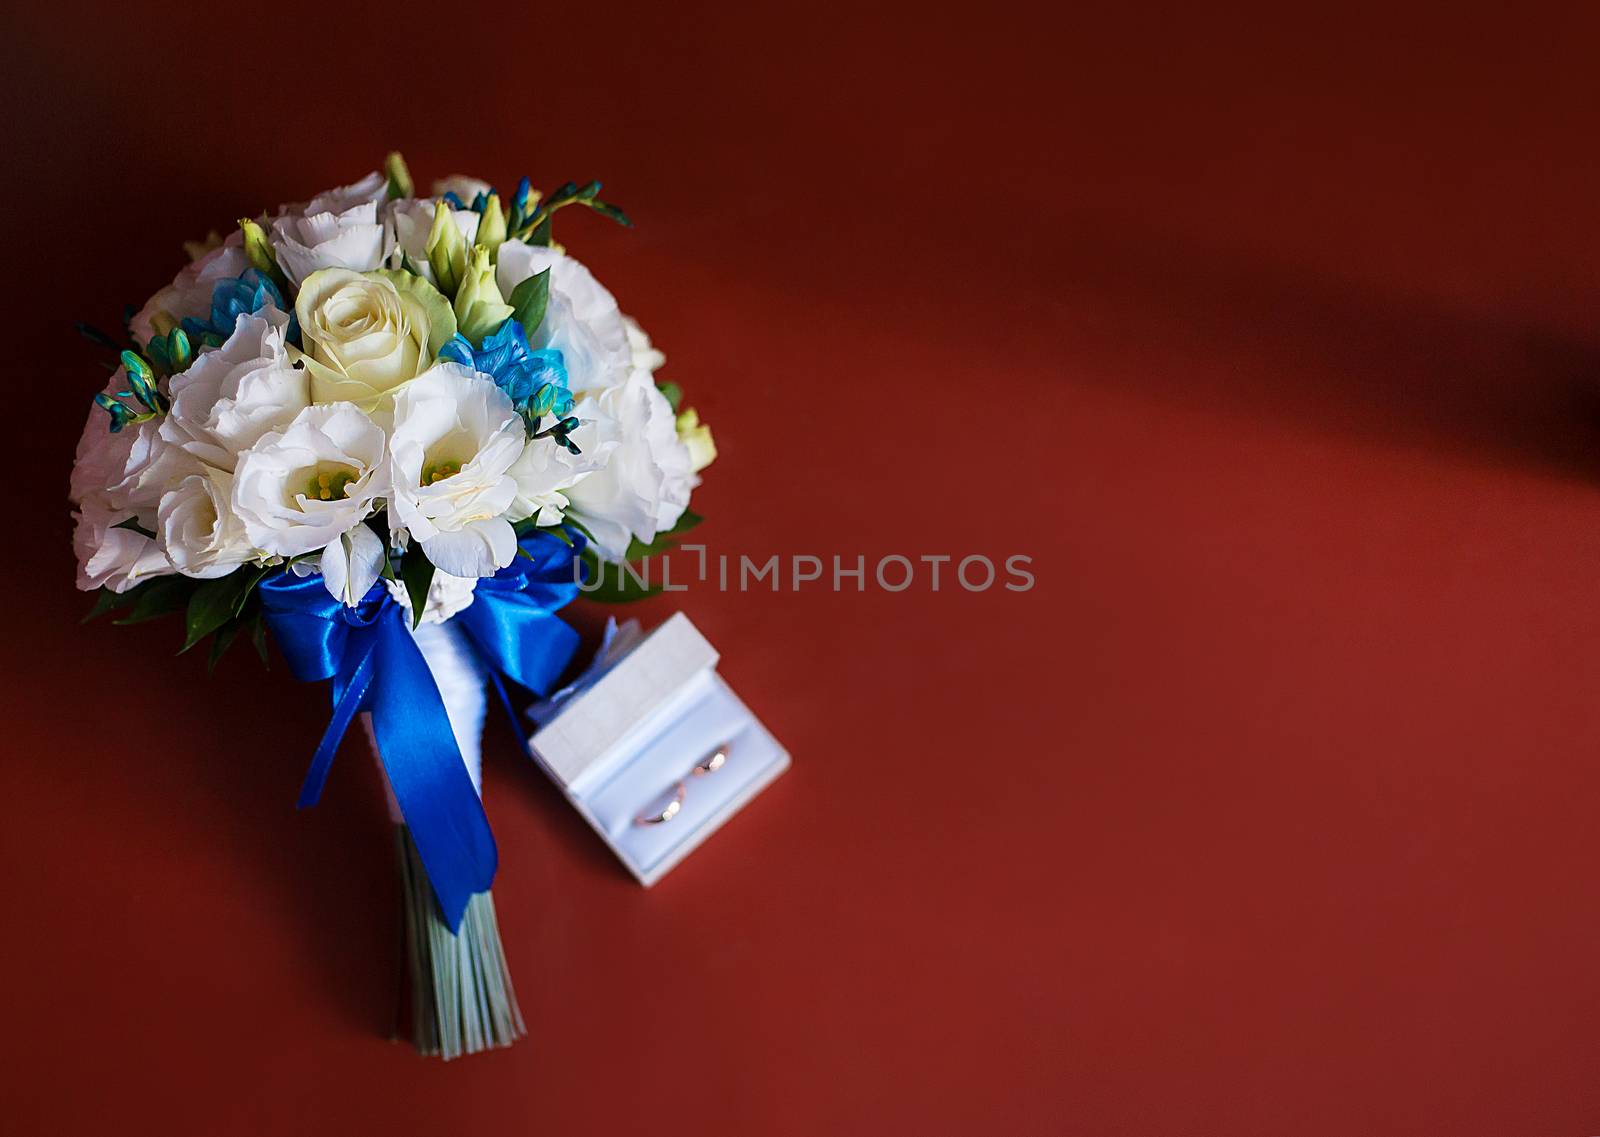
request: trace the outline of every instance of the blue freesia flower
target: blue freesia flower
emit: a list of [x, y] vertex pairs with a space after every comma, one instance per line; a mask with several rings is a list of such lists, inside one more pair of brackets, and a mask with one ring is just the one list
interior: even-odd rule
[[507, 319], [476, 348], [459, 333], [441, 348], [439, 358], [465, 365], [492, 378], [524, 416], [533, 419], [548, 415], [563, 416], [571, 410], [572, 402], [563, 355], [558, 349], [532, 349], [520, 324], [514, 319]]
[[269, 305], [280, 311], [292, 314], [279, 289], [268, 276], [251, 266], [237, 277], [220, 280], [213, 289], [211, 309], [207, 321], [190, 318], [183, 320], [184, 329], [192, 339], [200, 340], [209, 334], [224, 342], [232, 334], [240, 317], [254, 314]]

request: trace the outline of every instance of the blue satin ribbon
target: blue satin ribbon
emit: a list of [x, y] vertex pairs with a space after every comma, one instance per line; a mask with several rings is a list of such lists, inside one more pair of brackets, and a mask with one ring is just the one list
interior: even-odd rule
[[[354, 609], [331, 596], [319, 576], [297, 577], [285, 570], [264, 580], [259, 587], [264, 615], [295, 676], [304, 681], [332, 680], [333, 713], [308, 770], [297, 805], [307, 808], [318, 801], [339, 744], [356, 714], [369, 711], [381, 761], [450, 929], [457, 931], [471, 895], [490, 889], [497, 867], [497, 851], [480, 798], [463, 761], [438, 688], [407, 625], [407, 615], [380, 580]], [[471, 606], [455, 616], [505, 700], [502, 677], [535, 692], [545, 693], [567, 665], [577, 645], [578, 635], [553, 613], [577, 594], [572, 565], [582, 543], [571, 547], [547, 533], [534, 532], [521, 539], [522, 554], [493, 577], [478, 581]]]
[[578, 634], [554, 614], [580, 594], [572, 566], [586, 544], [581, 534], [569, 529], [572, 546], [549, 534], [536, 531], [521, 539], [519, 556], [492, 577], [478, 580], [472, 603], [454, 618], [496, 679], [503, 677], [538, 695], [547, 694], [570, 661], [579, 643]]

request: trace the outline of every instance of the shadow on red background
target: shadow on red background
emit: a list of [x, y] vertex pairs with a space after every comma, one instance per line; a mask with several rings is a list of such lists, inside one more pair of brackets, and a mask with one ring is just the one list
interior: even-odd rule
[[[4, 851], [12, 885], [0, 1109], [24, 1133], [524, 1132], [1270, 1134], [1587, 1132], [1600, 1120], [1587, 1011], [1595, 1004], [1596, 600], [1600, 338], [1596, 333], [1594, 26], [1574, 13], [1264, 8], [1199, 13], [668, 8], [410, 12], [45, 6], [5, 16], [9, 520]], [[461, 170], [503, 181], [600, 177], [640, 223], [630, 234], [577, 218], [560, 234], [654, 334], [722, 451], [697, 499], [712, 555], [1030, 554], [1034, 592], [691, 592], [641, 613], [686, 609], [724, 653], [724, 673], [795, 753], [796, 769], [654, 891], [634, 887], [502, 731], [488, 740], [489, 803], [504, 866], [495, 892], [532, 1037], [512, 1050], [442, 1067], [384, 1042], [398, 969], [398, 907], [376, 775], [351, 746], [317, 811], [290, 806], [325, 713], [324, 695], [238, 656], [209, 680], [167, 626], [77, 628], [64, 495], [72, 444], [99, 374], [71, 321], [110, 323], [179, 267], [181, 239], [358, 176], [395, 146], [423, 179]]]

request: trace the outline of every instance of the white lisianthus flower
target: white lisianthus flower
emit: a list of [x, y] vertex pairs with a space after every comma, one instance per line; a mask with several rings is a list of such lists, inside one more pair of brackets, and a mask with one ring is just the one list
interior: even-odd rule
[[643, 369], [653, 373], [665, 364], [666, 356], [653, 346], [651, 339], [639, 323], [626, 315], [622, 315], [623, 322], [629, 345], [631, 356], [631, 366], [635, 369]]
[[[121, 593], [150, 577], [172, 573], [173, 568], [149, 534], [156, 530], [158, 505], [163, 491], [191, 469], [194, 461], [162, 440], [154, 420], [129, 425], [119, 432], [110, 431], [111, 419], [97, 406], [88, 413], [77, 447], [69, 491], [75, 510], [74, 546], [79, 565], [78, 587], [88, 591], [104, 586]], [[127, 389], [126, 372], [119, 367], [104, 389], [109, 395]]]
[[518, 283], [549, 268], [550, 295], [546, 314], [538, 329], [526, 329], [533, 349], [554, 348], [562, 352], [570, 389], [574, 395], [595, 394], [625, 382], [632, 367], [633, 353], [622, 315], [614, 298], [579, 261], [549, 248], [529, 245], [518, 240], [508, 240], [499, 247], [496, 276], [501, 295], [509, 299]]
[[[398, 199], [388, 204], [384, 222], [389, 228], [391, 249], [388, 260], [389, 268], [400, 268], [403, 253], [415, 270], [431, 283], [436, 283], [428, 256], [427, 245], [436, 214], [437, 202], [431, 199]], [[451, 217], [469, 249], [474, 242], [481, 217], [476, 211], [450, 209]]]
[[384, 542], [368, 525], [358, 524], [325, 547], [320, 562], [321, 573], [328, 592], [348, 606], [355, 607], [379, 579], [385, 558]]
[[272, 223], [268, 240], [283, 272], [297, 286], [319, 269], [338, 267], [358, 271], [375, 269], [382, 265], [389, 251], [389, 232], [378, 216], [379, 203], [386, 197], [387, 179], [376, 171], [357, 183], [324, 193], [303, 206], [288, 205]]
[[158, 508], [157, 544], [175, 569], [183, 575], [203, 579], [221, 576], [258, 557], [231, 505], [232, 475], [223, 470], [205, 468], [185, 477], [163, 495]]
[[82, 504], [74, 513], [75, 527], [73, 537], [74, 551], [78, 561], [77, 587], [85, 592], [105, 587], [120, 594], [148, 579], [173, 573], [173, 566], [154, 540], [145, 534], [120, 526], [134, 516], [124, 510], [112, 510], [101, 501], [90, 501]]
[[241, 315], [231, 336], [219, 349], [201, 354], [188, 370], [171, 379], [172, 408], [160, 425], [160, 437], [219, 470], [232, 471], [239, 453], [251, 447], [265, 432], [282, 430], [310, 402], [308, 373], [293, 366], [284, 340], [289, 316], [269, 306], [255, 315]]
[[304, 359], [311, 378], [311, 398], [314, 403], [350, 402], [368, 411], [377, 410], [389, 394], [430, 366], [439, 348], [456, 333], [455, 317], [448, 301], [430, 285], [405, 271], [356, 272], [345, 269], [324, 269], [309, 276], [297, 296], [296, 311], [304, 344]]
[[[646, 370], [633, 370], [624, 383], [578, 405], [572, 413], [586, 424], [594, 422], [603, 442], [608, 434], [618, 442], [602, 468], [586, 476], [565, 493], [570, 503], [569, 512], [589, 530], [603, 555], [621, 560], [632, 538], [647, 542], [676, 523], [689, 503], [691, 491], [698, 482], [688, 447], [678, 437], [674, 412]], [[573, 438], [581, 448], [587, 443], [581, 428]]]
[[242, 244], [242, 235], [236, 230], [221, 246], [206, 253], [183, 268], [172, 283], [155, 294], [129, 322], [129, 329], [141, 349], [157, 334], [162, 334], [179, 325], [186, 316], [204, 320], [210, 314], [214, 287], [221, 281], [237, 277], [251, 266]]
[[[70, 485], [71, 501], [81, 505], [94, 499], [114, 511], [137, 518], [144, 527], [153, 529], [156, 506], [163, 492], [191, 469], [192, 460], [160, 437], [158, 422], [154, 419], [130, 424], [120, 431], [112, 432], [108, 415], [96, 405], [89, 412], [77, 446]], [[125, 370], [119, 367], [108, 382], [104, 393], [114, 395], [129, 388]]]
[[572, 435], [581, 452], [575, 455], [549, 438], [529, 439], [510, 472], [516, 482], [517, 494], [509, 511], [513, 519], [534, 518], [538, 527], [559, 524], [568, 505], [567, 490], [603, 466], [620, 443], [620, 433], [591, 401], [585, 405], [588, 417]]
[[433, 182], [432, 191], [434, 196], [439, 197], [452, 192], [465, 204], [470, 206], [480, 192], [486, 195], [492, 191], [491, 185], [483, 180], [464, 175], [456, 174]]
[[507, 515], [518, 491], [509, 470], [523, 451], [526, 432], [508, 397], [491, 380], [457, 364], [442, 362], [401, 389], [394, 398], [391, 444], [391, 507], [396, 521], [407, 529], [436, 568], [456, 576], [489, 576], [516, 556], [516, 536]]
[[389, 480], [385, 434], [361, 409], [345, 402], [304, 408], [283, 432], [268, 432], [238, 458], [231, 501], [251, 543], [265, 554], [292, 557], [325, 548], [362, 523], [389, 490]]

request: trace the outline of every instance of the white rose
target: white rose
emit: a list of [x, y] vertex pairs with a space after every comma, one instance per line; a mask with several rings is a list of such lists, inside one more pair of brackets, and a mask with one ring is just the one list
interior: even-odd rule
[[[693, 487], [698, 484], [688, 447], [677, 436], [674, 412], [646, 370], [632, 370], [625, 383], [579, 404], [572, 413], [587, 425], [592, 421], [602, 442], [615, 438], [616, 444], [603, 467], [581, 479], [566, 492], [571, 512], [592, 534], [601, 553], [620, 560], [633, 537], [646, 542], [676, 523], [688, 504]], [[573, 440], [581, 447], [595, 444], [579, 430]]]
[[310, 377], [312, 400], [317, 403], [347, 401], [369, 411], [377, 409], [387, 395], [428, 367], [440, 347], [455, 334], [455, 320], [449, 304], [432, 286], [401, 270], [360, 273], [344, 269], [325, 269], [307, 278], [295, 303]]
[[144, 348], [156, 334], [163, 334], [179, 324], [186, 316], [204, 320], [210, 315], [214, 287], [221, 281], [237, 277], [251, 266], [242, 245], [242, 235], [236, 230], [222, 246], [206, 253], [182, 269], [172, 283], [155, 294], [130, 321], [129, 328], [138, 345]]
[[157, 544], [175, 569], [184, 575], [197, 578], [211, 578], [221, 576], [256, 558], [256, 553], [231, 505], [231, 475], [225, 471], [208, 468], [186, 477], [163, 495], [158, 509]]
[[491, 380], [454, 363], [440, 363], [396, 393], [391, 441], [392, 478], [391, 510], [437, 568], [456, 576], [486, 576], [509, 563], [516, 554], [516, 536], [507, 515], [518, 490], [508, 470], [522, 453], [526, 432], [508, 397]]
[[579, 261], [551, 249], [509, 239], [499, 247], [496, 277], [502, 296], [509, 298], [518, 283], [549, 268], [550, 295], [546, 314], [538, 329], [528, 329], [531, 347], [561, 350], [571, 392], [578, 396], [602, 391], [625, 382], [631, 368], [633, 354], [622, 315], [614, 298]]
[[189, 369], [171, 380], [172, 403], [170, 413], [160, 422], [160, 437], [215, 468], [232, 471], [239, 453], [251, 447], [265, 432], [282, 430], [310, 402], [308, 373], [292, 366], [284, 340], [289, 316], [269, 306], [255, 315], [241, 315], [232, 334], [220, 349], [201, 354]]
[[[408, 258], [412, 266], [431, 283], [435, 282], [427, 251], [427, 244], [435, 217], [437, 203], [431, 199], [399, 199], [390, 203], [386, 211], [386, 224], [389, 230], [391, 250], [388, 263], [391, 268], [401, 268], [402, 253]], [[451, 209], [451, 217], [469, 248], [473, 244], [481, 217], [476, 211]]]
[[384, 432], [360, 409], [345, 402], [304, 408], [284, 431], [267, 433], [238, 458], [231, 501], [251, 543], [266, 554], [289, 557], [323, 549], [360, 524], [388, 491], [388, 468]]
[[283, 271], [296, 286], [319, 269], [336, 267], [364, 271], [380, 267], [389, 251], [388, 231], [378, 216], [379, 203], [386, 197], [387, 179], [380, 173], [374, 172], [359, 182], [324, 193], [303, 206], [287, 205], [272, 223], [269, 242]]

